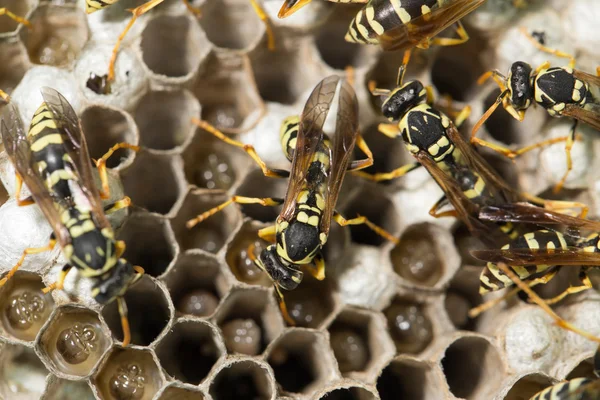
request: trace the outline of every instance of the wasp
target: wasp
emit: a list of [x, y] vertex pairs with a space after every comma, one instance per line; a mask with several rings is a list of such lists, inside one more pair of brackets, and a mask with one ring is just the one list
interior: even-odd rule
[[[51, 251], [58, 242], [68, 263], [62, 269], [56, 282], [44, 289], [45, 293], [55, 289], [62, 289], [66, 275], [74, 267], [84, 276], [93, 279], [92, 297], [102, 305], [117, 299], [124, 334], [123, 345], [128, 345], [130, 338], [127, 310], [123, 297], [127, 289], [141, 278], [144, 272], [142, 268], [131, 264], [122, 257], [125, 250], [125, 243], [115, 239], [113, 230], [104, 213], [113, 212], [130, 204], [129, 198], [125, 198], [103, 208], [101, 199], [110, 197], [106, 169], [106, 161], [119, 147], [137, 150], [137, 146], [121, 143], [114, 146], [96, 163], [102, 183], [102, 191], [98, 190], [94, 182], [92, 168], [84, 135], [78, 118], [72, 107], [62, 95], [52, 88], [45, 87], [40, 90], [44, 100], [35, 113], [27, 134], [23, 131], [23, 124], [15, 107], [10, 104], [6, 108], [1, 125], [1, 136], [6, 152], [16, 168], [16, 200], [19, 207], [36, 203], [51, 226], [53, 232], [46, 247], [25, 249], [17, 263], [0, 282], [0, 286], [4, 285], [18, 270], [27, 255]], [[29, 189], [32, 195], [24, 200], [19, 197], [23, 182]]]
[[[291, 165], [291, 171], [274, 170], [267, 167], [251, 145], [245, 145], [229, 138], [205, 121], [194, 120], [197, 125], [225, 142], [244, 149], [259, 165], [265, 176], [284, 178], [289, 178], [285, 199], [267, 198], [252, 198], [236, 196], [191, 220], [186, 224], [190, 228], [233, 203], [269, 206], [284, 205], [274, 224], [259, 231], [258, 235], [270, 243], [256, 258], [251, 247], [248, 252], [257, 266], [269, 276], [273, 283], [283, 316], [289, 324], [294, 325], [294, 320], [289, 316], [281, 290], [294, 290], [301, 282], [303, 277], [302, 266], [318, 280], [325, 279], [325, 262], [321, 252], [328, 239], [332, 219], [342, 226], [364, 224], [388, 240], [397, 242], [396, 238], [363, 216], [347, 220], [334, 209], [346, 171], [355, 171], [373, 165], [372, 153], [358, 132], [358, 105], [354, 91], [349, 83], [336, 76], [331, 76], [322, 80], [314, 89], [307, 101], [301, 116], [289, 117], [283, 121], [280, 132], [283, 150]], [[336, 96], [338, 97], [335, 131], [329, 136], [324, 131], [324, 124]], [[368, 156], [364, 159], [350, 161], [355, 144]]]
[[[521, 61], [513, 63], [507, 76], [495, 70], [486, 72], [479, 78], [478, 83], [483, 84], [487, 79], [492, 78], [500, 88], [501, 92], [496, 101], [483, 115], [473, 128], [470, 142], [488, 147], [510, 158], [514, 158], [531, 150], [562, 141], [566, 142], [567, 170], [559, 182], [555, 185], [554, 191], [559, 192], [572, 168], [571, 149], [576, 138], [576, 129], [579, 122], [583, 122], [600, 131], [600, 66], [596, 76], [575, 69], [575, 58], [568, 54], [545, 46], [536, 39], [523, 28], [522, 32], [539, 50], [571, 60], [566, 67], [551, 67], [549, 62], [545, 62], [534, 69], [528, 63]], [[574, 119], [574, 123], [567, 137], [556, 138], [538, 143], [519, 150], [513, 150], [487, 142], [476, 137], [478, 130], [492, 114], [500, 104], [512, 116], [519, 121], [523, 120], [527, 109], [534, 104], [541, 106], [553, 117], [569, 117]]]

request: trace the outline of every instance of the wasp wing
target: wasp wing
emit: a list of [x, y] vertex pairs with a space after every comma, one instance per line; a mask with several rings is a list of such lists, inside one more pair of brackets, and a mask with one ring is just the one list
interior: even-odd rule
[[308, 169], [315, 153], [320, 144], [322, 144], [324, 136], [323, 129], [324, 124], [333, 99], [335, 95], [337, 84], [340, 78], [336, 76], [330, 76], [319, 82], [310, 95], [305, 106], [301, 117], [297, 139], [292, 161], [292, 165], [285, 199], [280, 216], [282, 219], [289, 221], [292, 217], [294, 213], [298, 194], [305, 185]]
[[538, 265], [591, 266], [600, 266], [600, 253], [584, 252], [579, 248], [575, 247], [568, 247], [564, 249], [527, 249], [523, 248], [515, 249], [499, 249], [475, 250], [470, 253], [476, 258], [483, 261], [497, 263], [501, 262], [513, 266]]
[[577, 120], [585, 123], [591, 126], [596, 130], [600, 130], [600, 104], [587, 104], [584, 108], [574, 104], [567, 104], [561, 113], [561, 115], [573, 118]]
[[49, 192], [42, 178], [35, 167], [31, 147], [23, 128], [23, 124], [16, 108], [10, 103], [4, 111], [0, 129], [3, 144], [8, 155], [15, 167], [16, 171], [30, 191], [35, 202], [42, 211], [53, 230], [55, 236], [62, 248], [71, 242], [71, 238], [66, 227], [62, 224], [58, 210], [55, 206], [55, 202], [61, 200], [54, 198]]
[[355, 92], [350, 84], [344, 80], [341, 84], [339, 92], [339, 97], [335, 131], [331, 139], [331, 164], [327, 187], [326, 205], [321, 222], [321, 231], [328, 235], [331, 221], [331, 218], [336, 206], [338, 196], [351, 158], [358, 134], [358, 104]]
[[450, 0], [450, 2], [434, 9], [430, 13], [422, 15], [406, 23], [397, 26], [384, 32], [382, 35], [378, 36], [378, 40], [384, 50], [388, 51], [403, 50], [412, 48], [432, 38], [445, 29], [483, 4], [486, 0]]
[[53, 114], [53, 117], [67, 136], [69, 140], [64, 142], [67, 151], [71, 156], [76, 172], [79, 177], [81, 184], [81, 188], [90, 205], [91, 211], [95, 221], [101, 228], [107, 228], [111, 226], [106, 218], [98, 190], [95, 182], [88, 150], [87, 145], [79, 119], [76, 113], [64, 96], [54, 89], [47, 87], [43, 87], [41, 91], [44, 101]]

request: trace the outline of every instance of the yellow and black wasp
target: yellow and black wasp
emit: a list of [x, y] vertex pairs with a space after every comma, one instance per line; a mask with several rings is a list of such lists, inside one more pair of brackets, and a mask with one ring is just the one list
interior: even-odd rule
[[[292, 164], [291, 172], [269, 169], [259, 157], [251, 145], [245, 145], [229, 138], [205, 121], [195, 121], [200, 127], [226, 142], [244, 149], [258, 164], [266, 176], [290, 178], [285, 199], [265, 198], [252, 198], [237, 196], [189, 221], [189, 229], [232, 203], [249, 204], [253, 203], [268, 206], [284, 204], [275, 224], [259, 231], [259, 236], [271, 243], [256, 258], [251, 248], [249, 251], [256, 265], [268, 275], [273, 282], [283, 316], [292, 326], [295, 322], [288, 314], [281, 289], [293, 290], [302, 282], [303, 273], [300, 268], [305, 267], [311, 275], [320, 280], [325, 278], [325, 262], [320, 251], [327, 241], [332, 218], [341, 225], [352, 225], [365, 224], [386, 239], [396, 242], [396, 238], [371, 222], [363, 216], [347, 220], [334, 211], [341, 186], [346, 172], [358, 170], [372, 165], [373, 159], [370, 151], [358, 132], [358, 107], [355, 93], [350, 84], [335, 75], [321, 81], [315, 88], [309, 98], [300, 117], [289, 117], [283, 121], [281, 129], [281, 141], [285, 154]], [[336, 96], [338, 98], [335, 130], [330, 137], [324, 131], [324, 124]], [[366, 159], [350, 161], [355, 144], [367, 155]]]
[[[16, 169], [16, 199], [19, 207], [36, 203], [52, 227], [53, 232], [47, 246], [25, 249], [17, 263], [0, 282], [1, 287], [17, 272], [27, 255], [50, 251], [58, 242], [68, 263], [62, 268], [58, 281], [43, 290], [62, 289], [64, 279], [73, 266], [84, 276], [93, 279], [92, 297], [102, 305], [117, 299], [121, 316], [124, 336], [123, 345], [128, 345], [130, 338], [127, 310], [123, 297], [127, 289], [142, 277], [144, 270], [122, 258], [126, 244], [115, 239], [113, 230], [104, 213], [111, 212], [129, 205], [129, 199], [125, 198], [103, 208], [101, 198], [109, 198], [106, 170], [106, 161], [117, 148], [129, 148], [137, 151], [137, 147], [123, 143], [113, 146], [105, 156], [97, 162], [103, 188], [101, 192], [96, 188], [86, 142], [77, 115], [66, 99], [54, 89], [46, 87], [41, 90], [44, 101], [33, 116], [29, 130], [26, 135], [18, 112], [12, 104], [7, 105], [1, 124], [1, 137], [6, 151]], [[24, 182], [32, 195], [25, 200], [20, 198], [21, 187]]]
[[[484, 114], [472, 129], [471, 142], [485, 146], [509, 157], [514, 158], [530, 150], [561, 141], [566, 141], [567, 170], [555, 187], [555, 192], [560, 191], [572, 167], [572, 163], [570, 151], [574, 143], [577, 125], [579, 121], [586, 123], [600, 131], [600, 66], [596, 76], [575, 69], [575, 58], [565, 53], [547, 47], [542, 44], [526, 31], [522, 30], [523, 34], [537, 47], [542, 51], [569, 59], [569, 64], [565, 67], [551, 67], [549, 62], [543, 63], [534, 70], [529, 64], [521, 61], [513, 63], [507, 76], [502, 75], [499, 71], [488, 71], [478, 79], [480, 84], [492, 77], [501, 91], [496, 101]], [[476, 137], [477, 132], [500, 104], [517, 120], [522, 121], [526, 111], [533, 103], [543, 107], [552, 117], [569, 117], [575, 120], [569, 135], [563, 138], [556, 138], [517, 150], [513, 150], [487, 142]]]

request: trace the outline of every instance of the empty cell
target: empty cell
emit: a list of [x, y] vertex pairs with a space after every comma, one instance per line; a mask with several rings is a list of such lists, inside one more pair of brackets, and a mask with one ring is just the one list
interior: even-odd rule
[[466, 265], [458, 270], [451, 281], [444, 300], [444, 307], [452, 324], [458, 329], [463, 330], [476, 330], [478, 320], [470, 318], [468, 314], [469, 310], [481, 304], [483, 300], [479, 292], [480, 283], [479, 279], [481, 272], [481, 267]]
[[228, 49], [239, 50], [246, 52], [252, 50], [256, 45], [265, 32], [264, 25], [254, 11], [250, 2], [245, 0], [209, 0], [202, 7], [203, 14], [200, 24], [206, 33], [208, 38], [215, 46]]
[[258, 237], [258, 224], [247, 221], [236, 234], [228, 245], [225, 258], [228, 266], [236, 279], [247, 284], [258, 285], [265, 287], [271, 287], [273, 283], [267, 274], [262, 271], [254, 262], [250, 257], [249, 251], [251, 245], [254, 246], [254, 254], [258, 256], [263, 249], [268, 246], [268, 243]]
[[74, 6], [40, 5], [30, 17], [31, 29], [21, 29], [20, 35], [29, 55], [30, 61], [35, 64], [69, 67], [73, 65], [89, 38], [89, 31], [85, 14], [79, 7]]
[[439, 376], [432, 368], [423, 362], [415, 359], [404, 359], [400, 358], [389, 364], [383, 371], [377, 381], [377, 387], [381, 400], [409, 399], [414, 400], [433, 400], [446, 398], [446, 391], [444, 385]]
[[49, 372], [42, 362], [31, 348], [19, 345], [9, 345], [8, 343], [0, 342], [0, 397], [6, 399], [16, 399], [18, 398], [31, 399], [39, 398], [45, 390], [46, 386], [46, 378]]
[[[7, 10], [10, 11], [16, 15], [23, 18], [27, 17], [30, 12], [34, 8], [38, 5], [36, 0], [4, 0], [1, 5], [1, 7], [6, 7]], [[0, 18], [0, 33], [7, 33], [16, 31], [20, 24], [4, 15]]]
[[365, 388], [357, 387], [350, 387], [348, 388], [340, 388], [332, 390], [318, 398], [320, 400], [376, 400], [378, 397]]
[[45, 400], [94, 400], [95, 398], [90, 385], [85, 381], [71, 381], [54, 377], [50, 377], [46, 391], [46, 395], [42, 398]]
[[208, 323], [200, 321], [179, 321], [172, 328], [166, 336], [158, 344], [156, 351], [162, 367], [172, 377], [182, 382], [196, 385], [204, 380], [218, 360], [225, 352], [215, 327]]
[[388, 323], [388, 329], [399, 353], [416, 354], [421, 352], [430, 344], [433, 339], [434, 332], [433, 325], [426, 307], [422, 304], [403, 299], [397, 298], [383, 311]]
[[[13, 90], [20, 82], [29, 66], [28, 56], [26, 50], [19, 41], [12, 38], [2, 38], [0, 41], [0, 86], [6, 93], [11, 94]], [[7, 18], [3, 17], [0, 20], [3, 23], [7, 21], [13, 21]], [[18, 4], [25, 4], [26, 2], [18, 0]]]
[[225, 366], [217, 373], [210, 387], [209, 392], [214, 400], [246, 399], [261, 400], [266, 400], [273, 399], [275, 395], [274, 385], [267, 366], [253, 360], [242, 360]]
[[196, 129], [191, 120], [200, 117], [200, 106], [197, 99], [189, 92], [184, 90], [176, 91], [153, 91], [145, 95], [140, 102], [135, 112], [135, 120], [140, 132], [140, 144], [147, 148], [160, 151], [179, 150], [187, 144]]
[[163, 385], [165, 381], [164, 377], [162, 373], [150, 351], [130, 348], [124, 349], [118, 348], [114, 348], [98, 372], [92, 379], [92, 383], [96, 388], [103, 399], [126, 400], [149, 400], [154, 398], [154, 396]]
[[[131, 343], [137, 345], [146, 346], [150, 344], [160, 335], [167, 325], [172, 317], [167, 298], [168, 294], [162, 285], [160, 285], [146, 274], [144, 277], [127, 291], [124, 297], [128, 310], [128, 316], [131, 332]], [[119, 340], [123, 340], [123, 335], [120, 316], [116, 302], [113, 302], [104, 307], [102, 314], [114, 336]]]

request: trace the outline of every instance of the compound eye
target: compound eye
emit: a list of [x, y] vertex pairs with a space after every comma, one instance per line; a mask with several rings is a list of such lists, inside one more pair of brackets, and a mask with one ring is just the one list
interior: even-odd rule
[[296, 289], [301, 282], [303, 278], [303, 273], [298, 270], [290, 268], [286, 268], [286, 273], [279, 282], [279, 284], [283, 289], [288, 290], [292, 290]]

